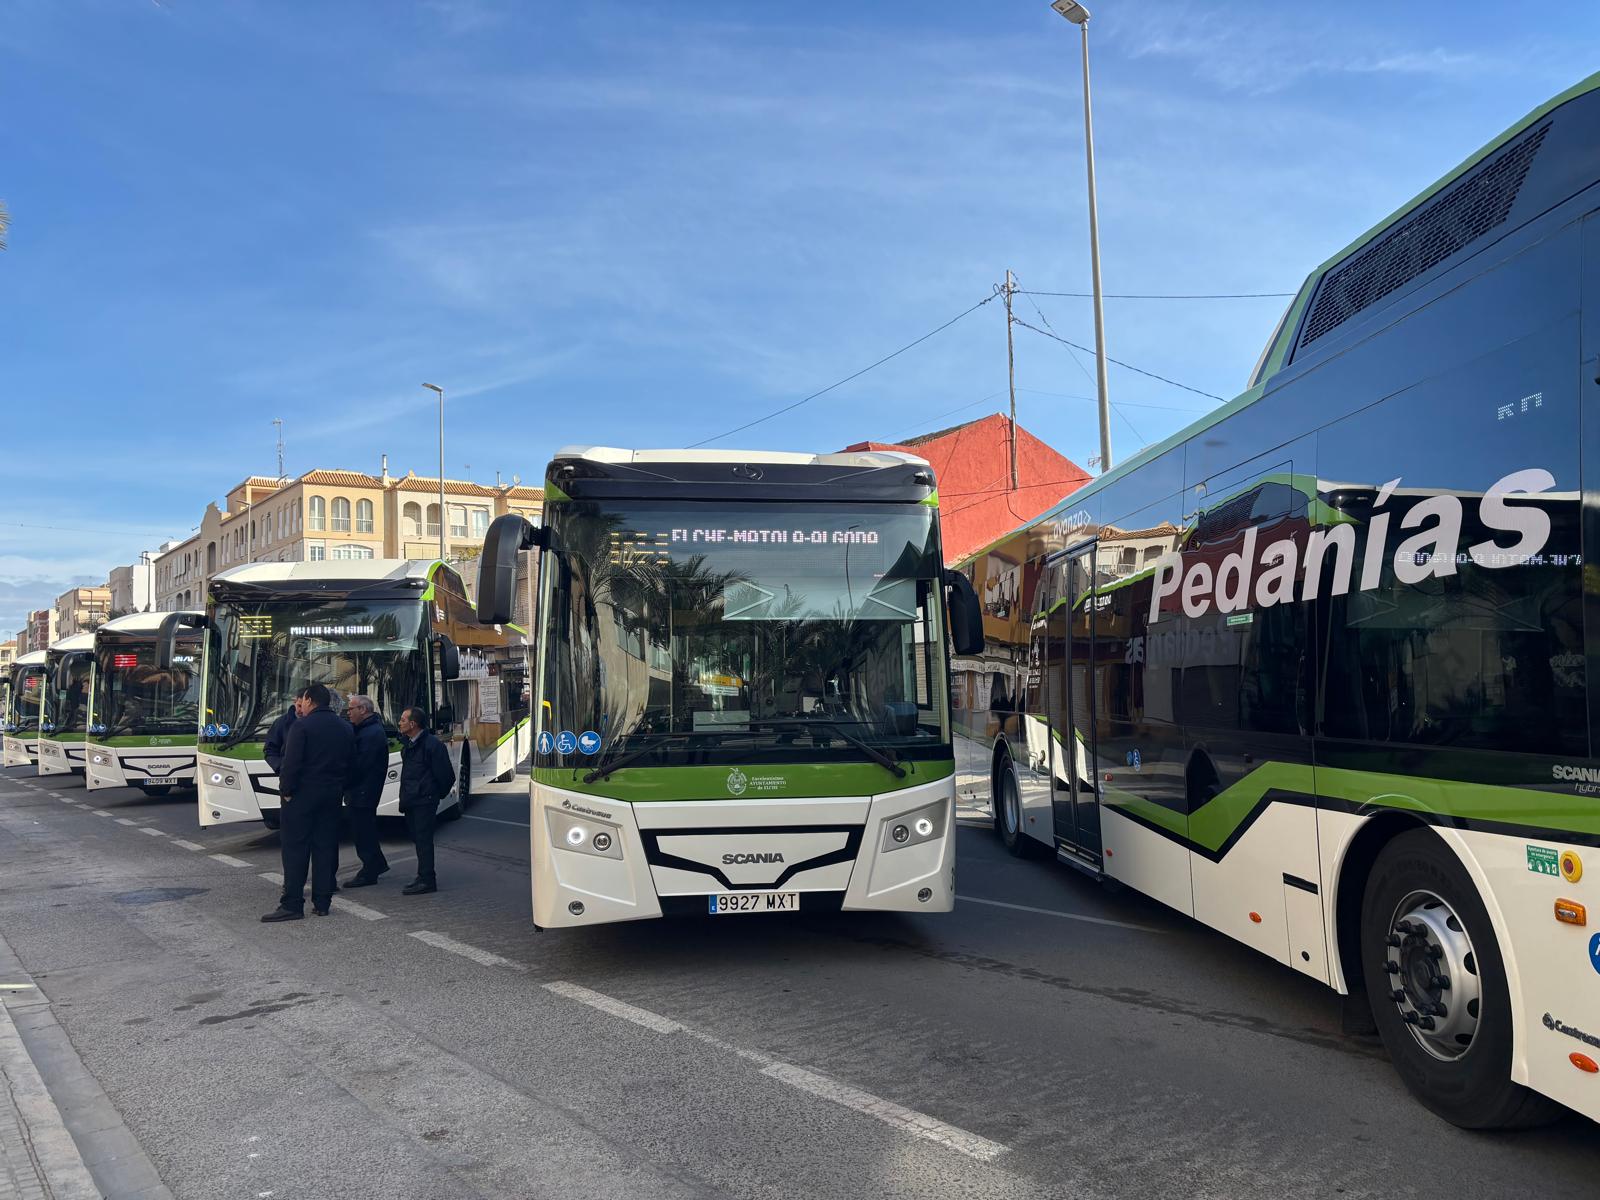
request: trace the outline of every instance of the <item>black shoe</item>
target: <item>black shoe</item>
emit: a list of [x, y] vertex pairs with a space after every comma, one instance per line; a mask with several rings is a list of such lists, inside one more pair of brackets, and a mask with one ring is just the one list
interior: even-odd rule
[[421, 880], [416, 880], [402, 888], [402, 895], [417, 895], [437, 892], [437, 884], [430, 882], [425, 882]]
[[272, 923], [303, 919], [303, 911], [291, 910], [281, 906], [272, 912], [261, 917], [261, 923]]
[[320, 917], [325, 917], [329, 915], [329, 909], [325, 907], [313, 907], [313, 914]]
[[376, 885], [377, 879], [373, 877], [369, 877], [363, 874], [357, 874], [346, 880], [341, 886], [345, 889], [352, 889]]

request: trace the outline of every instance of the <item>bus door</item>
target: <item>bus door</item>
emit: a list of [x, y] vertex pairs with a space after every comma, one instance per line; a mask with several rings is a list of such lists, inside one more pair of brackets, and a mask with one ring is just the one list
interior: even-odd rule
[[1097, 734], [1095, 681], [1096, 597], [1094, 590], [1097, 544], [1092, 541], [1063, 552], [1047, 565], [1056, 577], [1051, 610], [1047, 616], [1047, 711], [1052, 747], [1052, 805], [1057, 846], [1096, 868], [1101, 863], [1101, 842], [1096, 775]]

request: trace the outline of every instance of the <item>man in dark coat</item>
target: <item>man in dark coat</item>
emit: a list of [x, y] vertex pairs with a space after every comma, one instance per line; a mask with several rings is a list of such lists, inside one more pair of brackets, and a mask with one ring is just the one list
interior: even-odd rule
[[266, 923], [302, 919], [308, 864], [312, 871], [313, 912], [326, 917], [334, 890], [340, 804], [350, 777], [355, 735], [349, 723], [329, 710], [330, 694], [325, 685], [314, 683], [301, 690], [305, 713], [288, 728], [279, 778], [281, 797], [280, 836], [285, 884], [278, 908], [261, 919]]
[[352, 839], [361, 864], [361, 870], [344, 882], [343, 887], [352, 888], [373, 885], [390, 868], [378, 839], [377, 812], [389, 767], [389, 746], [382, 720], [376, 715], [374, 702], [366, 695], [355, 695], [348, 702], [347, 715], [354, 732], [354, 753], [346, 800]]
[[263, 757], [275, 775], [281, 773], [285, 737], [290, 727], [302, 713], [304, 702], [298, 695], [290, 706], [273, 724], [270, 728], [263, 747]]
[[399, 807], [405, 817], [417, 850], [418, 870], [416, 879], [401, 890], [406, 896], [431, 893], [437, 890], [434, 862], [433, 834], [440, 800], [448, 795], [455, 780], [455, 774], [448, 751], [426, 726], [426, 717], [421, 709], [412, 706], [402, 713], [398, 725], [402, 738], [402, 764]]

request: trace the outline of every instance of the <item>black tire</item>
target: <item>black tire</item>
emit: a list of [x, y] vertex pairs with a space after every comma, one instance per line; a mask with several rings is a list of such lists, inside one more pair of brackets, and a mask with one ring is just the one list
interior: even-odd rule
[[262, 820], [264, 825], [268, 830], [275, 831], [279, 830], [280, 826], [280, 813], [276, 810], [264, 810], [262, 813]]
[[1046, 848], [1022, 831], [1023, 816], [1019, 785], [1011, 758], [1007, 753], [1002, 758], [996, 771], [992, 797], [993, 817], [996, 832], [1005, 848], [1014, 856], [1025, 859], [1043, 856]]
[[[1564, 1112], [1558, 1104], [1510, 1080], [1513, 1020], [1503, 961], [1488, 914], [1472, 880], [1452, 850], [1432, 831], [1419, 829], [1395, 837], [1377, 856], [1364, 893], [1360, 930], [1361, 964], [1375, 1022], [1391, 1061], [1411, 1093], [1439, 1117], [1467, 1130], [1521, 1128], [1548, 1122]], [[1449, 973], [1449, 989], [1431, 988], [1425, 974]], [[1462, 1032], [1460, 1023], [1475, 1019], [1474, 1027]], [[1437, 1003], [1430, 1012], [1420, 1012], [1418, 1006]], [[1442, 939], [1430, 930], [1449, 929]]]

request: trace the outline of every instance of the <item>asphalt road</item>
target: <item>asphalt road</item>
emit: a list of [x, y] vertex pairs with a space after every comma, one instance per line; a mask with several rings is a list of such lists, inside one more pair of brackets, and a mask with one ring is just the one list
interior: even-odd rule
[[[39, 779], [17, 769], [0, 775], [0, 931], [55, 1006], [56, 1018], [178, 1197], [774, 1197], [1419, 1196], [1594, 1195], [1600, 1187], [1600, 1130], [1580, 1117], [1522, 1135], [1465, 1134], [1435, 1119], [1405, 1094], [1375, 1041], [1342, 1037], [1333, 993], [1139, 896], [1102, 888], [1063, 867], [1011, 860], [983, 826], [959, 831], [957, 911], [948, 915], [706, 918], [537, 934], [530, 925], [525, 801], [518, 795], [481, 796], [465, 819], [440, 829], [438, 895], [401, 897], [412, 863], [403, 861], [380, 885], [336, 899], [333, 917], [264, 927], [279, 867], [276, 836], [256, 827], [197, 828], [191, 799], [148, 800], [133, 789], [86, 794], [79, 779]], [[390, 857], [407, 853], [396, 827]]]

